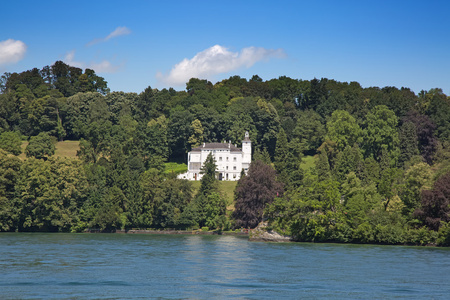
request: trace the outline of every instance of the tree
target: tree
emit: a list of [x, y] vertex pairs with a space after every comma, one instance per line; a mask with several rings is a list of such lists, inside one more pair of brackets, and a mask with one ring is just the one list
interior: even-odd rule
[[216, 192], [212, 192], [206, 195], [198, 195], [193, 201], [195, 213], [195, 220], [199, 227], [208, 226], [206, 227], [217, 229], [217, 228], [222, 229], [226, 222], [226, 201], [223, 196]]
[[[427, 116], [420, 113], [416, 111], [409, 111], [403, 119], [403, 124], [410, 122], [414, 124], [415, 126], [416, 137], [419, 151], [422, 156], [428, 164], [431, 164], [433, 159], [434, 153], [436, 152], [437, 148], [438, 141], [435, 135], [436, 126], [431, 119]], [[403, 146], [403, 141], [401, 141], [401, 145]]]
[[366, 118], [364, 133], [364, 144], [365, 156], [367, 157], [371, 156], [379, 161], [383, 149], [387, 150], [390, 158], [393, 163], [396, 163], [400, 153], [399, 146], [399, 140], [397, 128], [398, 123], [398, 119], [392, 110], [388, 109], [386, 105], [375, 106], [367, 115]]
[[277, 138], [275, 151], [274, 162], [275, 169], [279, 175], [280, 181], [284, 182], [285, 184], [289, 182], [288, 175], [291, 170], [287, 170], [287, 164], [289, 163], [289, 159], [293, 159], [293, 157], [288, 157], [290, 153], [289, 151], [287, 137], [284, 130], [281, 128], [278, 134]]
[[17, 156], [21, 154], [22, 152], [21, 146], [22, 142], [19, 134], [15, 132], [4, 132], [0, 134], [0, 148], [4, 150]]
[[339, 190], [339, 183], [330, 179], [322, 181], [314, 181], [311, 186], [307, 186], [299, 189], [294, 192], [288, 193], [282, 198], [277, 198], [273, 203], [269, 205], [266, 212], [271, 226], [289, 235], [294, 239], [300, 241], [346, 241], [347, 237], [346, 222], [344, 215], [342, 212], [341, 197]]
[[207, 157], [201, 169], [201, 174], [203, 174], [200, 187], [198, 194], [206, 196], [214, 192], [218, 192], [218, 183], [216, 177], [216, 172], [217, 166], [214, 158], [211, 152], [210, 152]]
[[138, 138], [132, 141], [137, 144], [143, 157], [146, 162], [151, 161], [155, 157], [160, 157], [164, 161], [169, 157], [168, 130], [168, 121], [164, 115], [163, 115], [155, 119], [150, 120], [144, 128], [140, 128], [140, 130], [137, 130], [137, 134]]
[[277, 137], [274, 160], [274, 165], [277, 172], [279, 176], [280, 181], [284, 183], [287, 187], [295, 187], [300, 185], [302, 177], [302, 171], [300, 167], [301, 159], [301, 153], [297, 148], [293, 147], [288, 143], [286, 135], [283, 129], [281, 128]]
[[262, 221], [263, 213], [265, 206], [273, 201], [275, 197], [282, 196], [284, 191], [282, 183], [276, 181], [276, 172], [269, 166], [260, 161], [253, 161], [246, 176], [240, 179], [235, 191], [235, 210], [233, 213], [233, 217], [235, 220], [235, 227], [239, 227], [254, 228]]
[[84, 169], [79, 160], [71, 159], [51, 158], [45, 161], [39, 159], [29, 158], [22, 165], [16, 187], [17, 192], [15, 200], [15, 208], [18, 213], [16, 217], [16, 228], [20, 231], [70, 231], [78, 225], [79, 219], [80, 208], [86, 200], [87, 192], [87, 183]]
[[441, 89], [431, 89], [428, 93], [431, 97], [430, 104], [427, 113], [436, 125], [436, 135], [442, 140], [450, 140], [450, 121], [448, 116], [450, 115], [450, 102], [447, 96], [443, 93]]
[[15, 229], [15, 225], [14, 223], [16, 208], [13, 201], [15, 196], [17, 181], [19, 177], [20, 168], [22, 163], [20, 159], [15, 156], [11, 156], [4, 150], [0, 149], [0, 231], [10, 231]]
[[171, 115], [169, 119], [168, 126], [168, 139], [170, 150], [170, 154], [172, 159], [179, 160], [186, 160], [186, 153], [190, 150], [188, 142], [189, 138], [192, 134], [191, 130], [192, 130], [191, 124], [194, 119], [192, 114], [187, 111], [183, 110], [175, 110]]
[[430, 167], [425, 162], [421, 162], [411, 166], [409, 169], [407, 169], [404, 175], [404, 186], [400, 192], [400, 196], [405, 206], [402, 213], [410, 219], [415, 211], [420, 208], [421, 200], [421, 194], [422, 190], [427, 190], [431, 189], [431, 183], [432, 173]]
[[28, 145], [25, 150], [26, 157], [34, 157], [38, 159], [42, 159], [46, 160], [55, 153], [55, 147], [54, 143], [49, 135], [44, 132], [40, 132], [37, 136], [31, 137], [30, 141]]
[[441, 226], [441, 222], [450, 222], [450, 173], [447, 173], [439, 178], [434, 184], [432, 190], [426, 190], [422, 191], [421, 200], [421, 207], [415, 211], [415, 215], [428, 227], [433, 230], [437, 231]]
[[[262, 151], [258, 149], [257, 148], [255, 152], [253, 155], [253, 159], [254, 161], [259, 160], [266, 164], [270, 166], [272, 164], [270, 156], [266, 148], [265, 147]], [[242, 177], [242, 173], [241, 175], [240, 179]], [[245, 175], [245, 172], [244, 173]]]
[[319, 181], [321, 181], [326, 180], [331, 178], [331, 174], [330, 165], [328, 160], [327, 153], [324, 151], [318, 155], [318, 157], [315, 162], [315, 167], [318, 177]]
[[195, 119], [191, 124], [192, 131], [192, 135], [189, 137], [188, 142], [189, 143], [191, 148], [194, 148], [200, 146], [203, 141], [203, 127], [201, 122], [197, 119]]
[[400, 128], [399, 134], [400, 148], [400, 153], [399, 162], [402, 166], [414, 156], [419, 154], [418, 147], [417, 132], [415, 124], [411, 122], [407, 122], [402, 124]]
[[316, 153], [317, 148], [319, 148], [323, 141], [326, 134], [325, 128], [321, 121], [321, 118], [319, 114], [312, 110], [305, 110], [307, 111], [300, 112], [295, 128], [292, 133], [293, 139], [298, 139], [300, 145], [303, 151], [311, 155]]
[[161, 183], [161, 187], [155, 197], [155, 207], [153, 224], [157, 227], [165, 228], [166, 227], [176, 227], [185, 226], [185, 221], [183, 218], [184, 213], [188, 206], [192, 201], [192, 185], [188, 180], [172, 179], [167, 179]]
[[355, 118], [346, 111], [340, 110], [335, 110], [332, 114], [326, 125], [327, 129], [327, 139], [335, 142], [338, 150], [342, 151], [348, 146], [352, 147], [356, 143], [360, 143], [361, 141], [362, 133], [361, 129], [357, 123]]

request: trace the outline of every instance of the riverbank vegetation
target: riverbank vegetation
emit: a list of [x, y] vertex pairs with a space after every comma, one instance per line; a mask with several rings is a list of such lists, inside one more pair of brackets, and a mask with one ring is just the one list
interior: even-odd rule
[[[450, 98], [439, 88], [416, 94], [407, 88], [383, 87], [362, 88], [357, 82], [346, 83], [327, 79], [298, 80], [285, 77], [264, 81], [256, 75], [249, 80], [234, 76], [216, 83], [194, 78], [187, 83], [185, 91], [146, 88], [142, 93], [110, 92], [106, 81], [90, 69], [82, 70], [57, 61], [53, 66], [0, 76], [0, 231], [60, 231], [81, 232], [88, 228], [107, 230], [127, 228], [207, 228], [226, 230], [243, 227], [254, 227], [264, 220], [268, 222], [268, 228], [289, 236], [296, 241], [437, 245], [450, 245]], [[212, 157], [203, 167], [204, 178], [197, 186], [175, 177], [185, 169], [186, 153], [201, 142], [229, 141], [240, 146], [245, 131], [249, 131], [254, 154], [249, 173], [236, 183], [218, 186]]]

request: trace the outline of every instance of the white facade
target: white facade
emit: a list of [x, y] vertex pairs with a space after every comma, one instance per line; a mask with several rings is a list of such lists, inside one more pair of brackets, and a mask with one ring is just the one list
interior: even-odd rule
[[188, 153], [188, 172], [178, 175], [178, 178], [190, 180], [200, 180], [202, 176], [201, 168], [210, 152], [216, 161], [218, 177], [219, 180], [227, 180], [234, 181], [239, 180], [242, 168], [247, 173], [251, 160], [251, 142], [248, 133], [246, 131], [244, 140], [242, 142], [242, 149], [238, 148], [230, 143], [205, 143], [201, 146], [193, 149]]

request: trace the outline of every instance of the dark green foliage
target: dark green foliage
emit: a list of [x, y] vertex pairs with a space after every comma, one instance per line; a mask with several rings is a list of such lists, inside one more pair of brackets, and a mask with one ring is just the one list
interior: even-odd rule
[[381, 159], [381, 154], [383, 149], [387, 150], [391, 161], [395, 163], [397, 160], [400, 153], [399, 146], [399, 140], [397, 128], [398, 123], [398, 119], [393, 111], [389, 110], [387, 106], [382, 105], [376, 106], [367, 114], [365, 123], [364, 136], [364, 144], [363, 142], [366, 158], [371, 156], [377, 160]]
[[84, 171], [79, 161], [68, 159], [50, 159], [46, 161], [38, 159], [30, 158], [22, 164], [16, 187], [15, 209], [17, 214], [13, 215], [15, 229], [21, 231], [69, 231], [78, 224], [80, 215], [80, 208], [86, 199], [88, 187]]
[[312, 110], [307, 110], [300, 113], [295, 128], [292, 133], [293, 141], [298, 140], [297, 141], [301, 148], [306, 154], [310, 155], [314, 155], [316, 151], [320, 146], [323, 142], [326, 134], [326, 130], [322, 122], [321, 118], [319, 114]]
[[200, 188], [195, 198], [188, 206], [182, 215], [180, 223], [190, 227], [201, 227], [206, 226], [210, 228], [222, 228], [227, 223], [225, 215], [226, 213], [226, 201], [224, 197], [219, 194], [218, 183], [216, 176], [216, 165], [215, 160], [211, 153], [209, 153], [201, 169], [201, 173], [202, 175]]
[[418, 154], [418, 147], [417, 130], [415, 124], [411, 122], [406, 122], [401, 125], [399, 133], [400, 149], [399, 164], [404, 166], [404, 163], [408, 161], [414, 156]]
[[[417, 140], [419, 151], [423, 158], [428, 164], [432, 164], [433, 157], [437, 149], [437, 139], [435, 133], [436, 126], [433, 122], [428, 116], [420, 114], [416, 111], [410, 111], [403, 119], [404, 124], [410, 122], [415, 125], [415, 131], [417, 136]], [[403, 141], [401, 141], [401, 146], [403, 146]]]
[[[299, 80], [283, 77], [266, 81], [256, 75], [249, 80], [235, 76], [214, 84], [206, 80], [193, 78], [186, 84], [186, 91], [147, 88], [141, 94], [117, 92], [109, 93], [106, 82], [89, 69], [83, 70], [58, 62], [52, 65], [19, 73], [5, 73], [0, 79], [0, 148], [19, 155], [20, 136], [31, 136], [27, 160], [23, 162], [2, 150], [0, 154], [0, 231], [81, 231], [92, 226], [107, 231], [123, 228], [198, 228], [202, 226], [218, 229], [228, 228], [230, 224], [223, 195], [218, 192], [214, 167], [209, 162], [199, 194], [193, 199], [191, 183], [175, 179], [175, 173], [164, 173], [164, 163], [185, 162], [189, 149], [204, 142], [230, 141], [240, 147], [245, 130], [250, 133], [255, 169], [247, 176], [243, 176], [236, 188], [235, 218], [237, 226], [254, 226], [261, 221], [264, 207], [272, 227], [300, 240], [375, 243], [450, 244], [445, 196], [445, 184], [439, 178], [431, 190], [432, 180], [446, 175], [450, 170], [449, 121], [449, 98], [438, 88], [416, 95], [407, 88], [379, 87], [364, 88], [357, 82], [339, 82], [327, 79]], [[79, 162], [75, 163], [53, 159], [40, 141], [36, 147], [36, 138], [45, 133], [58, 139], [80, 140]], [[286, 196], [275, 198], [281, 188], [272, 167], [276, 169], [286, 189]], [[300, 161], [304, 154], [317, 157], [315, 167]], [[44, 160], [30, 158], [33, 149], [33, 155]]]
[[163, 228], [165, 227], [174, 228], [187, 223], [182, 219], [184, 211], [192, 200], [192, 188], [190, 182], [184, 180], [172, 179], [164, 181], [159, 192], [155, 197], [155, 208], [153, 224], [157, 227]]
[[199, 191], [199, 195], [203, 195], [206, 196], [209, 194], [218, 190], [218, 184], [216, 176], [216, 170], [217, 168], [215, 160], [212, 154], [213, 153], [209, 153], [201, 169], [201, 174], [203, 175], [201, 181], [201, 185]]
[[20, 136], [17, 132], [4, 132], [0, 134], [0, 149], [2, 149], [17, 156], [21, 154], [22, 152], [21, 146], [22, 142]]
[[15, 229], [15, 219], [17, 215], [14, 199], [16, 193], [17, 181], [19, 177], [19, 174], [22, 163], [17, 157], [8, 155], [4, 150], [0, 149], [0, 231], [10, 231]]
[[55, 147], [54, 142], [50, 136], [45, 132], [40, 132], [37, 136], [31, 137], [29, 143], [25, 149], [25, 153], [27, 157], [34, 157], [38, 159], [42, 159], [46, 160], [49, 157], [53, 155], [55, 151]]
[[270, 156], [266, 148], [264, 148], [261, 152], [258, 148], [253, 155], [253, 159], [254, 161], [259, 160], [266, 164], [266, 165], [270, 165], [272, 164]]
[[327, 154], [325, 152], [321, 152], [318, 157], [316, 161], [316, 170], [318, 177], [319, 181], [321, 181], [332, 178], [331, 177], [331, 173], [330, 166], [328, 160]]
[[434, 89], [427, 92], [430, 99], [427, 113], [436, 125], [436, 131], [437, 137], [443, 140], [450, 140], [450, 120], [448, 116], [450, 115], [450, 102], [447, 96], [443, 93], [441, 89]]
[[274, 224], [275, 228], [289, 235], [294, 239], [298, 241], [313, 241], [317, 242], [330, 241], [346, 241], [347, 237], [345, 219], [340, 202], [341, 196], [338, 189], [339, 183], [329, 179], [314, 182], [312, 187], [302, 187], [293, 193], [289, 194], [282, 198], [278, 198], [267, 208], [266, 212], [272, 224]]

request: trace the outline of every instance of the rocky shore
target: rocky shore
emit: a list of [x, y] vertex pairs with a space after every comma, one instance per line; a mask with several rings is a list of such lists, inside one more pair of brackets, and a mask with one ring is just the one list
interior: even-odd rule
[[284, 236], [272, 230], [268, 230], [267, 227], [267, 222], [262, 222], [254, 229], [253, 229], [249, 235], [249, 241], [266, 242], [292, 242], [291, 237], [287, 236]]

